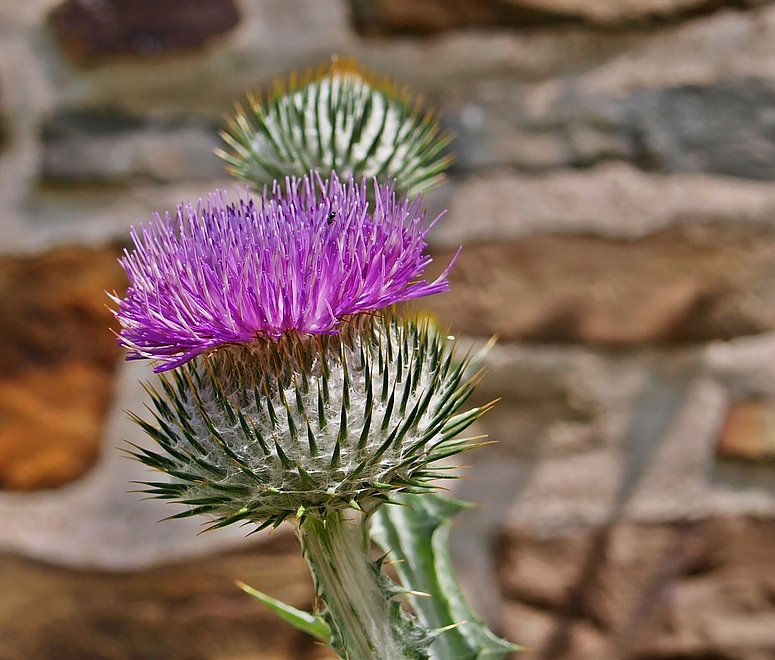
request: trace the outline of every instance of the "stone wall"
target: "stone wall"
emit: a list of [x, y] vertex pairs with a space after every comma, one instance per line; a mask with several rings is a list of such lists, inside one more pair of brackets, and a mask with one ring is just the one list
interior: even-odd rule
[[478, 399], [502, 398], [478, 429], [499, 442], [466, 457], [472, 467], [455, 492], [484, 506], [461, 517], [452, 547], [471, 600], [498, 631], [532, 649], [521, 657], [545, 660], [763, 660], [775, 657], [775, 4], [764, 0], [31, 0], [0, 3], [0, 552], [0, 643], [2, 658], [243, 658], [310, 658], [319, 650], [268, 622], [268, 615], [228, 586], [235, 577], [304, 606], [312, 598], [295, 553], [280, 532], [274, 541], [244, 540], [239, 530], [196, 537], [197, 522], [154, 523], [171, 511], [125, 492], [143, 472], [116, 451], [123, 439], [144, 442], [121, 411], [141, 406], [143, 366], [124, 364], [112, 341], [103, 293], [126, 285], [115, 261], [131, 225], [217, 187], [234, 188], [212, 151], [232, 103], [278, 76], [347, 55], [403, 82], [442, 112], [458, 157], [447, 183], [427, 198], [431, 214], [450, 209], [431, 234], [436, 264], [445, 264], [460, 244], [465, 247], [451, 275], [452, 292], [426, 303], [468, 343], [499, 334]]

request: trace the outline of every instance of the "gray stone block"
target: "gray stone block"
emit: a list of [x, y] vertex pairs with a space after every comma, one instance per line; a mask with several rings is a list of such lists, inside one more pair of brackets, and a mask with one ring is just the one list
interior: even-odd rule
[[212, 151], [221, 145], [217, 125], [191, 119], [169, 120], [147, 120], [118, 113], [93, 112], [59, 112], [42, 127], [42, 151], [41, 176], [44, 181], [54, 183], [129, 183], [138, 178], [164, 183], [195, 179], [217, 178], [223, 171], [222, 161]]

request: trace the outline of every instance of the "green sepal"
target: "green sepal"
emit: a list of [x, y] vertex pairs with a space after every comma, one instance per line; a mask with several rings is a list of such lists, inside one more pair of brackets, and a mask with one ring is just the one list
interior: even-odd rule
[[280, 601], [237, 580], [236, 584], [247, 593], [264, 604], [287, 623], [321, 641], [327, 644], [330, 642], [330, 630], [324, 619], [320, 616], [295, 608]]
[[[496, 636], [475, 613], [467, 602], [455, 577], [448, 546], [451, 522], [455, 515], [471, 505], [465, 502], [430, 493], [419, 495], [402, 493], [394, 497], [394, 501], [403, 506], [382, 506], [372, 517], [370, 532], [372, 538], [392, 560], [420, 623], [428, 630], [443, 630], [430, 647], [431, 660], [501, 660], [522, 648]], [[424, 592], [431, 597], [413, 597], [410, 592]]]

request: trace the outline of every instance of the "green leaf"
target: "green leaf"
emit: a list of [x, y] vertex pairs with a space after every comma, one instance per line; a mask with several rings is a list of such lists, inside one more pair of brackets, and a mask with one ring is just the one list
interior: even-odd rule
[[296, 628], [327, 644], [330, 640], [330, 632], [328, 626], [322, 617], [295, 608], [269, 596], [237, 580], [237, 585], [246, 592], [264, 604], [285, 621]]
[[401, 494], [394, 498], [401, 506], [382, 506], [373, 516], [370, 533], [372, 538], [396, 562], [395, 567], [405, 589], [430, 595], [431, 597], [409, 596], [420, 622], [427, 628], [437, 630], [446, 628], [430, 647], [432, 660], [502, 660], [521, 647], [501, 639], [491, 632], [466, 601], [455, 577], [448, 546], [450, 524], [455, 515], [471, 505], [465, 502], [431, 494]]

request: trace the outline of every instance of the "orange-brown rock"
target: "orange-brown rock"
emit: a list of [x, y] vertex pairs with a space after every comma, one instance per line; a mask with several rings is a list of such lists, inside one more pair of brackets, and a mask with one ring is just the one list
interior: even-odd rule
[[[506, 242], [465, 246], [450, 275], [451, 293], [426, 299], [421, 303], [458, 331], [475, 335], [498, 334], [501, 338], [546, 341], [570, 341], [612, 345], [705, 340], [751, 334], [775, 328], [775, 285], [775, 239], [770, 232], [749, 227], [676, 227], [637, 241], [613, 240], [588, 236], [545, 235]], [[435, 268], [448, 264], [453, 252], [435, 254]]]
[[734, 458], [754, 461], [775, 460], [775, 406], [772, 401], [751, 401], [736, 403], [731, 407], [719, 438], [718, 451], [719, 455], [726, 458]]
[[0, 379], [0, 485], [5, 488], [23, 490], [58, 486], [83, 474], [97, 457], [100, 447], [102, 424], [112, 386], [111, 373], [97, 365], [81, 362], [67, 364], [27, 369], [14, 378]]
[[126, 287], [125, 275], [117, 261], [120, 252], [115, 248], [95, 249], [80, 247], [57, 248], [41, 255], [5, 257], [0, 258], [0, 374], [6, 375], [34, 365], [62, 363], [84, 360], [111, 368], [119, 354], [114, 335], [108, 329], [116, 325], [107, 305], [106, 291], [121, 290]]
[[99, 451], [104, 417], [111, 399], [113, 370], [120, 353], [110, 327], [115, 321], [106, 306], [105, 291], [121, 290], [125, 285], [124, 275], [116, 261], [117, 251], [113, 249], [62, 248], [43, 255], [28, 257], [6, 257], [0, 260], [0, 488], [29, 489], [58, 486], [80, 476], [95, 460]]

